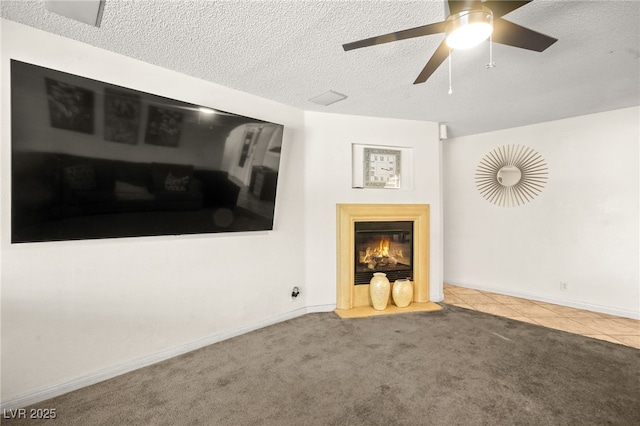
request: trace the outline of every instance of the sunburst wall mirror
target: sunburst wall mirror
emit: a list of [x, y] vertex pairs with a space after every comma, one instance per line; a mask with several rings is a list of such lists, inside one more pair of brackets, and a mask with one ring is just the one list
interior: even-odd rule
[[548, 177], [548, 170], [547, 165], [543, 157], [533, 149], [520, 145], [506, 145], [495, 149], [484, 156], [477, 166], [475, 180], [477, 189], [484, 198], [496, 205], [506, 207], [513, 207], [522, 205], [536, 197], [545, 187]]

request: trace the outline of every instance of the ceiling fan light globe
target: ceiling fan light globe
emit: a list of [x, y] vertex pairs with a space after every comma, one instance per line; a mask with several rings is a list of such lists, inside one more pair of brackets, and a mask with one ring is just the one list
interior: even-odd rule
[[488, 39], [492, 32], [493, 28], [491, 25], [482, 23], [474, 23], [476, 24], [471, 24], [461, 27], [446, 37], [446, 42], [449, 47], [453, 49], [468, 49], [476, 46], [482, 42]]
[[446, 43], [452, 49], [467, 49], [477, 45], [489, 38], [493, 31], [493, 16], [490, 10], [485, 9], [483, 10], [474, 10], [461, 12], [450, 17], [446, 29]]

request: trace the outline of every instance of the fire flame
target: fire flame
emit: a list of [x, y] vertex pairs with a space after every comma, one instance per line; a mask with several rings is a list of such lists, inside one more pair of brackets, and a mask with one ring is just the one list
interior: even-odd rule
[[382, 238], [379, 243], [377, 251], [377, 257], [390, 257], [389, 251], [390, 243], [388, 238]]
[[382, 237], [378, 243], [372, 247], [367, 247], [364, 253], [360, 251], [360, 263], [367, 264], [369, 269], [374, 269], [380, 265], [395, 265], [399, 263], [399, 259], [403, 258], [403, 253], [402, 249], [391, 249], [390, 239], [386, 237]]

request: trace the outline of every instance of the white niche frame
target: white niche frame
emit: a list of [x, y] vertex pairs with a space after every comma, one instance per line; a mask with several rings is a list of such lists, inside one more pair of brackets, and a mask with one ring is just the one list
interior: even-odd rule
[[414, 186], [413, 152], [413, 148], [404, 146], [363, 144], [352, 143], [352, 189], [370, 189], [377, 190], [386, 188], [372, 188], [364, 186], [364, 156], [365, 148], [370, 148], [382, 150], [397, 150], [401, 152], [400, 177], [401, 183], [399, 188], [392, 188], [389, 190], [413, 190]]

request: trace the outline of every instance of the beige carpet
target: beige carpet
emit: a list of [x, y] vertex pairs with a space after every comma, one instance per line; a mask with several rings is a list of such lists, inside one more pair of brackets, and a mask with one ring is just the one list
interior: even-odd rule
[[343, 320], [333, 313], [310, 314], [249, 333], [39, 404], [35, 407], [57, 408], [58, 418], [54, 421], [4, 420], [2, 424], [119, 425], [537, 425], [640, 425], [640, 350], [475, 311], [444, 305], [442, 310]]

